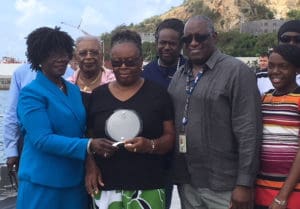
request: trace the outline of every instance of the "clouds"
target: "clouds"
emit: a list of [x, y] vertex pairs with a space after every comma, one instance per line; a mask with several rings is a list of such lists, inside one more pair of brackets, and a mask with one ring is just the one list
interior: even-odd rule
[[[51, 27], [60, 26], [62, 30], [66, 31], [75, 39], [83, 33], [76, 28], [81, 21], [80, 29], [88, 32], [93, 35], [101, 35], [102, 33], [109, 32], [117, 26], [124, 24], [128, 25], [131, 23], [137, 24], [147, 18], [167, 12], [173, 6], [179, 6], [184, 0], [110, 0], [105, 1], [85, 0], [61, 0], [57, 1], [49, 0], [2, 0], [0, 10], [0, 22], [1, 26], [0, 35], [0, 59], [4, 56], [12, 56], [25, 61], [25, 52], [26, 48], [25, 41], [25, 37], [32, 31], [38, 27], [47, 26]], [[67, 24], [60, 24], [64, 22]]]
[[81, 28], [88, 28], [89, 30], [88, 32], [94, 35], [99, 35], [100, 33], [98, 32], [102, 31], [105, 31], [109, 29], [111, 25], [110, 21], [106, 19], [100, 11], [89, 5], [83, 9], [83, 11], [81, 17]]
[[36, 18], [37, 18], [40, 16], [44, 16], [48, 14], [51, 14], [51, 10], [46, 7], [42, 2], [38, 2], [37, 0], [26, 0], [28, 1], [22, 0], [17, 0], [15, 3], [15, 5], [16, 11], [20, 13], [21, 14], [16, 20], [16, 24], [21, 26], [25, 24], [30, 22]]

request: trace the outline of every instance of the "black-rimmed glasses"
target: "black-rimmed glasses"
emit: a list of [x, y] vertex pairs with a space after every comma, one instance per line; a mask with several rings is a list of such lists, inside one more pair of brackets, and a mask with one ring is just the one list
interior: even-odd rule
[[192, 34], [185, 36], [183, 36], [181, 40], [182, 40], [182, 42], [188, 45], [193, 41], [193, 38], [196, 42], [201, 43], [207, 40], [211, 35], [211, 33], [207, 34]]

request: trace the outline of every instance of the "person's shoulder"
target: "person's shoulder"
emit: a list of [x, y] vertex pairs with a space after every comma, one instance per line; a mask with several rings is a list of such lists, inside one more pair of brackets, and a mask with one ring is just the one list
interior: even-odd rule
[[104, 83], [106, 84], [100, 85], [94, 89], [93, 88], [92, 94], [103, 94], [101, 93], [109, 91], [108, 87], [109, 83]]
[[77, 79], [78, 73], [80, 71], [76, 70], [77, 71], [73, 71], [75, 72], [70, 76], [64, 79], [71, 83], [74, 84], [75, 84]]
[[267, 95], [265, 94], [272, 94], [273, 93], [275, 89], [273, 88], [272, 88], [268, 90], [263, 94]]
[[157, 61], [157, 59], [154, 60], [143, 66], [143, 71], [146, 72], [149, 70], [153, 69], [153, 68], [158, 66]]
[[167, 89], [162, 86], [159, 84], [153, 81], [146, 79], [144, 80], [145, 84], [144, 84], [147, 89], [149, 89], [149, 91], [153, 92], [154, 94], [154, 92], [159, 94], [167, 92]]
[[256, 77], [259, 79], [260, 78], [268, 78], [268, 72], [266, 71], [260, 71], [256, 73]]
[[24, 63], [26, 64], [21, 64], [21, 65], [17, 67], [13, 73], [13, 74], [17, 75], [22, 74], [31, 73], [35, 74], [36, 72], [31, 69], [31, 65], [28, 63]]
[[66, 80], [67, 79], [71, 77], [74, 73], [76, 71], [74, 69], [68, 66], [67, 66], [66, 70], [63, 76]]
[[253, 75], [255, 78], [255, 73], [251, 69], [246, 63], [239, 59], [230, 55], [224, 54], [222, 56], [222, 61], [220, 63], [222, 67], [229, 69], [233, 74], [233, 72], [240, 73], [244, 73]]
[[107, 68], [103, 68], [103, 72], [106, 76], [110, 76], [113, 75], [114, 77], [114, 73], [113, 70]]
[[298, 94], [300, 95], [300, 86], [298, 86], [293, 92], [293, 93]]
[[68, 79], [65, 79], [65, 86], [66, 84], [69, 88], [73, 89], [80, 90], [79, 86], [74, 83]]
[[104, 68], [103, 71], [103, 79], [100, 79], [105, 81], [105, 83], [111, 82], [115, 80], [115, 76], [113, 70], [106, 68]]
[[232, 64], [233, 65], [240, 65], [249, 67], [243, 62], [243, 61], [237, 58], [227, 54], [223, 54], [224, 60], [226, 62], [228, 62]]
[[20, 91], [20, 95], [29, 94], [34, 94], [40, 91], [40, 87], [39, 83], [35, 80], [32, 80], [32, 81], [23, 87]]

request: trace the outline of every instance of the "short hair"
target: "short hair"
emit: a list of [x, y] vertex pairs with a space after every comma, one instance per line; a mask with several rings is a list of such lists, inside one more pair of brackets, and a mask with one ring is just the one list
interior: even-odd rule
[[111, 48], [117, 44], [126, 43], [130, 42], [131, 43], [135, 44], [139, 51], [141, 58], [142, 56], [142, 43], [140, 35], [136, 32], [132, 30], [125, 29], [121, 29], [114, 34], [113, 35], [111, 39]]
[[27, 50], [26, 55], [28, 60], [31, 64], [31, 68], [36, 71], [40, 70], [40, 64], [48, 58], [51, 53], [56, 52], [63, 50], [67, 53], [70, 59], [72, 58], [73, 54], [74, 41], [65, 31], [60, 31], [59, 27], [52, 28], [48, 27], [40, 27], [31, 32], [27, 37], [27, 41], [26, 42], [27, 46]]
[[78, 44], [83, 41], [88, 40], [96, 41], [99, 45], [100, 49], [102, 49], [101, 39], [99, 37], [90, 35], [85, 35], [87, 36], [81, 36], [76, 39], [75, 44], [75, 46], [76, 48]]
[[194, 16], [190, 18], [189, 18], [187, 22], [188, 24], [188, 21], [193, 20], [203, 21], [206, 22], [207, 26], [207, 28], [211, 31], [209, 32], [214, 33], [216, 32], [215, 29], [213, 21], [208, 17], [203, 15], [196, 15], [198, 16]]
[[269, 57], [269, 53], [267, 52], [263, 52], [259, 54], [259, 57]]
[[168, 18], [170, 19], [166, 19], [160, 23], [158, 25], [155, 32], [155, 37], [156, 41], [158, 40], [160, 31], [164, 29], [171, 29], [179, 33], [179, 39], [183, 36], [184, 24], [182, 21], [176, 18]]
[[294, 45], [284, 44], [285, 45], [280, 44], [282, 45], [275, 46], [273, 49], [272, 53], [277, 53], [283, 57], [286, 61], [298, 68], [300, 68], [300, 58], [299, 60], [300, 54], [300, 48]]
[[278, 35], [278, 40], [279, 40], [283, 33], [288, 32], [296, 32], [300, 33], [300, 20], [291, 20], [286, 22], [279, 28], [278, 32], [277, 37]]

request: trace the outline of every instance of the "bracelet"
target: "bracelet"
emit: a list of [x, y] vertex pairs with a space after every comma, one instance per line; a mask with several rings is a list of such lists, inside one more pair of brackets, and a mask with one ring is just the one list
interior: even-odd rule
[[87, 145], [87, 149], [86, 147], [87, 151], [88, 154], [93, 154], [92, 150], [91, 149], [91, 143], [93, 139], [94, 138], [89, 138]]
[[287, 205], [285, 204], [287, 203], [286, 200], [280, 200], [276, 198], [278, 197], [275, 197], [274, 200], [275, 203], [281, 206]]
[[151, 153], [153, 153], [155, 151], [156, 145], [154, 140], [156, 139], [150, 140], [151, 142], [151, 149], [152, 147]]

